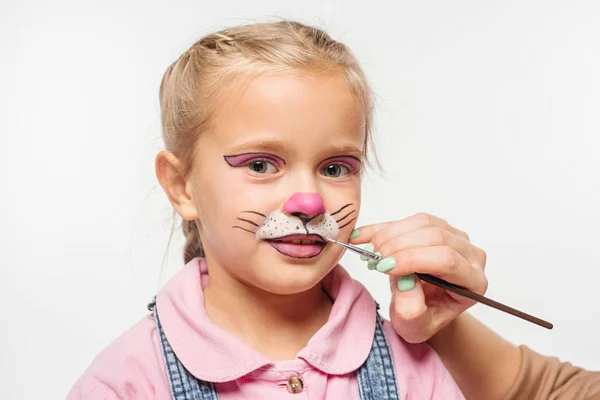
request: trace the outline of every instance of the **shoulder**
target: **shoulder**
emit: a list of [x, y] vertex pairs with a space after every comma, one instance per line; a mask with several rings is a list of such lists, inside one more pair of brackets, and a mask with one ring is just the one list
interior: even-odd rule
[[136, 398], [153, 399], [168, 398], [169, 389], [157, 332], [153, 317], [149, 315], [143, 319], [123, 334], [97, 355], [90, 365], [75, 384], [68, 396], [67, 400], [82, 399], [90, 400], [103, 399], [107, 400]]
[[391, 351], [396, 375], [399, 387], [417, 398], [437, 398], [452, 399], [464, 399], [461, 391], [435, 351], [426, 343], [411, 344], [407, 342], [398, 335], [389, 321], [382, 318], [383, 331]]

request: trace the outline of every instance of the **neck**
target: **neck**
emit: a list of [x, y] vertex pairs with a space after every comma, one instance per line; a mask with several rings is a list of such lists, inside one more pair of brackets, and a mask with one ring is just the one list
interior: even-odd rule
[[210, 278], [203, 291], [207, 315], [213, 324], [235, 336], [273, 361], [294, 359], [299, 351], [305, 347], [312, 336], [327, 322], [333, 303], [320, 284], [305, 292], [291, 295], [280, 295], [267, 292], [239, 281], [220, 270], [210, 272]]

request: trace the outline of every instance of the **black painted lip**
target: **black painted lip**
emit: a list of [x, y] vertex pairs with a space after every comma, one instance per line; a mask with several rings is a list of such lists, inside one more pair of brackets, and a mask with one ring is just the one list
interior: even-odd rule
[[314, 258], [320, 255], [328, 244], [327, 242], [317, 242], [314, 244], [321, 247], [320, 251], [316, 254], [310, 256], [304, 257], [298, 257], [290, 255], [281, 251], [270, 242], [275, 242], [278, 240], [274, 240], [268, 239], [270, 240], [264, 240], [269, 243], [269, 245], [279, 253], [287, 257], [294, 259], [309, 259]]
[[293, 240], [310, 240], [315, 241], [315, 244], [328, 244], [320, 235], [312, 234], [292, 234], [284, 236], [275, 238], [264, 239], [268, 241], [287, 242]]

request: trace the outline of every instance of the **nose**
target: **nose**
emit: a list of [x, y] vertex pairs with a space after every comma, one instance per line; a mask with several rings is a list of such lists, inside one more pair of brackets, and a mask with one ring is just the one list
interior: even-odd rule
[[310, 218], [312, 218], [319, 214], [322, 214], [326, 212], [324, 203], [319, 193], [295, 193], [287, 200], [283, 207], [284, 212], [289, 215], [296, 215], [300, 214]]

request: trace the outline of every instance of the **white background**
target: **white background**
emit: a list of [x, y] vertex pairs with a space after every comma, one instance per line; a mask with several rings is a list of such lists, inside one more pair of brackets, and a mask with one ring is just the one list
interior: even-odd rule
[[[488, 252], [489, 296], [555, 323], [552, 332], [483, 306], [475, 306], [473, 313], [508, 339], [591, 369], [600, 369], [599, 247], [600, 217], [600, 4], [593, 1], [393, 1], [226, 1], [2, 1], [0, 8], [0, 267], [0, 399], [63, 398], [94, 357], [104, 346], [146, 314], [146, 305], [159, 286], [182, 265], [179, 228], [164, 260], [171, 224], [171, 209], [154, 176], [153, 160], [161, 145], [157, 88], [165, 68], [204, 33], [230, 25], [268, 19], [274, 16], [295, 18], [321, 26], [352, 48], [364, 66], [377, 95], [376, 136], [385, 173], [368, 177], [360, 224], [406, 217], [420, 211], [436, 214], [469, 233], [473, 241]], [[356, 256], [347, 254], [343, 263], [387, 309], [389, 293], [386, 275], [369, 272]]]

